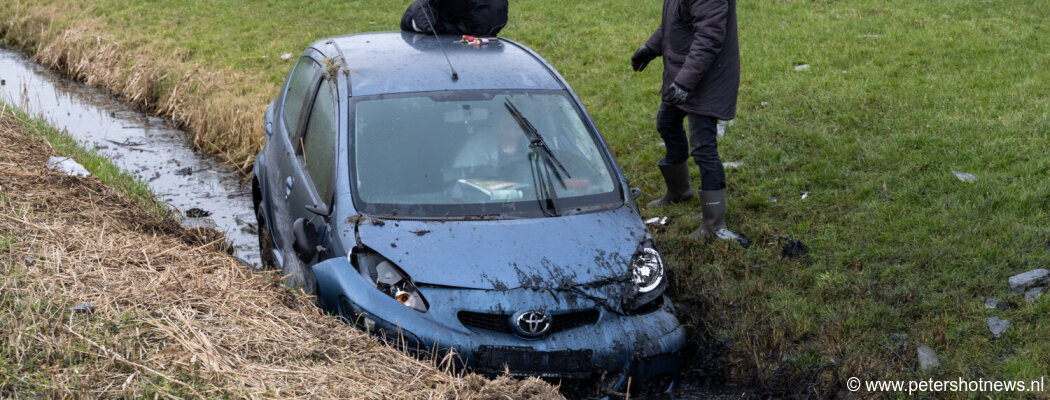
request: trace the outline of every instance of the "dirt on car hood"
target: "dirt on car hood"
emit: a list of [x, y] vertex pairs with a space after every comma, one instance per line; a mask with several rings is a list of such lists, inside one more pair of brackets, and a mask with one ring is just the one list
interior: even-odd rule
[[518, 288], [551, 289], [621, 279], [629, 275], [629, 262], [647, 233], [639, 217], [630, 207], [624, 206], [615, 210], [571, 216], [513, 220], [455, 221], [366, 220], [358, 227], [361, 242], [403, 268], [417, 283], [466, 288], [504, 290]]

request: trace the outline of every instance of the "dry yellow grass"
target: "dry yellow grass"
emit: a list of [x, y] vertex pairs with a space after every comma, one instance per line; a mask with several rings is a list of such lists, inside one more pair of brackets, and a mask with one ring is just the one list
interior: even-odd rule
[[[0, 397], [112, 398], [117, 397], [242, 397], [249, 398], [482, 399], [559, 398], [557, 389], [540, 380], [488, 379], [474, 375], [456, 376], [381, 344], [333, 317], [323, 315], [309, 298], [297, 296], [271, 275], [249, 272], [224, 253], [217, 232], [183, 230], [171, 219], [158, 220], [95, 178], [73, 178], [44, 167], [53, 150], [22, 129], [11, 114], [0, 115], [0, 338]], [[71, 310], [77, 304], [91, 304], [91, 313]]]

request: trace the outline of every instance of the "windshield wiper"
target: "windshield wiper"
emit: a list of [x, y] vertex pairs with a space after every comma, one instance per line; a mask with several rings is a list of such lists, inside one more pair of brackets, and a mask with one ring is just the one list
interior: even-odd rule
[[[551, 169], [563, 188], [566, 188], [564, 180], [571, 177], [566, 169], [555, 157], [537, 130], [518, 110], [508, 98], [504, 103], [508, 111], [517, 122], [530, 142], [529, 146], [531, 150], [528, 155], [534, 186], [537, 196], [537, 200], [546, 216], [557, 216], [558, 212], [555, 201], [556, 193], [549, 177]], [[543, 156], [543, 162], [548, 168], [540, 168], [539, 156]]]
[[529, 148], [535, 150], [539, 150], [539, 154], [543, 156], [546, 164], [553, 167], [555, 176], [564, 189], [565, 187], [565, 179], [571, 179], [569, 172], [557, 159], [538, 131], [530, 122], [514, 105], [508, 98], [505, 102], [506, 108], [522, 129], [529, 141]]

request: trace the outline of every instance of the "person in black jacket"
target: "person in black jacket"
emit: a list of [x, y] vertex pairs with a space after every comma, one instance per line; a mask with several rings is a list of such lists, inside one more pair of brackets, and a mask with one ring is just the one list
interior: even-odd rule
[[[661, 92], [662, 101], [657, 113], [656, 127], [666, 146], [666, 155], [658, 164], [668, 189], [663, 197], [649, 203], [647, 207], [657, 207], [689, 200], [696, 195], [689, 183], [688, 158], [691, 154], [701, 171], [701, 186], [702, 226], [688, 236], [692, 238], [709, 237], [736, 241], [746, 248], [750, 246], [750, 239], [726, 229], [726, 186], [724, 169], [717, 150], [717, 120], [734, 119], [740, 78], [740, 67], [735, 0], [664, 0], [661, 23], [650, 37], [631, 57], [632, 69], [642, 71], [654, 58], [662, 56], [664, 63], [663, 81]], [[688, 141], [683, 125], [688, 116], [689, 134]]]

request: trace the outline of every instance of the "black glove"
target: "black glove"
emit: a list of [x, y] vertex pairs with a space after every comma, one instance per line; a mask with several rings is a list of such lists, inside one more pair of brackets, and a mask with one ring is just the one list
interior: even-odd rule
[[649, 62], [650, 62], [659, 55], [658, 53], [644, 45], [638, 48], [631, 58], [631, 65], [634, 71], [639, 72], [645, 69]]
[[673, 105], [680, 105], [685, 103], [690, 93], [679, 86], [675, 83], [672, 83], [667, 89], [663, 91], [662, 96], [663, 101]]

